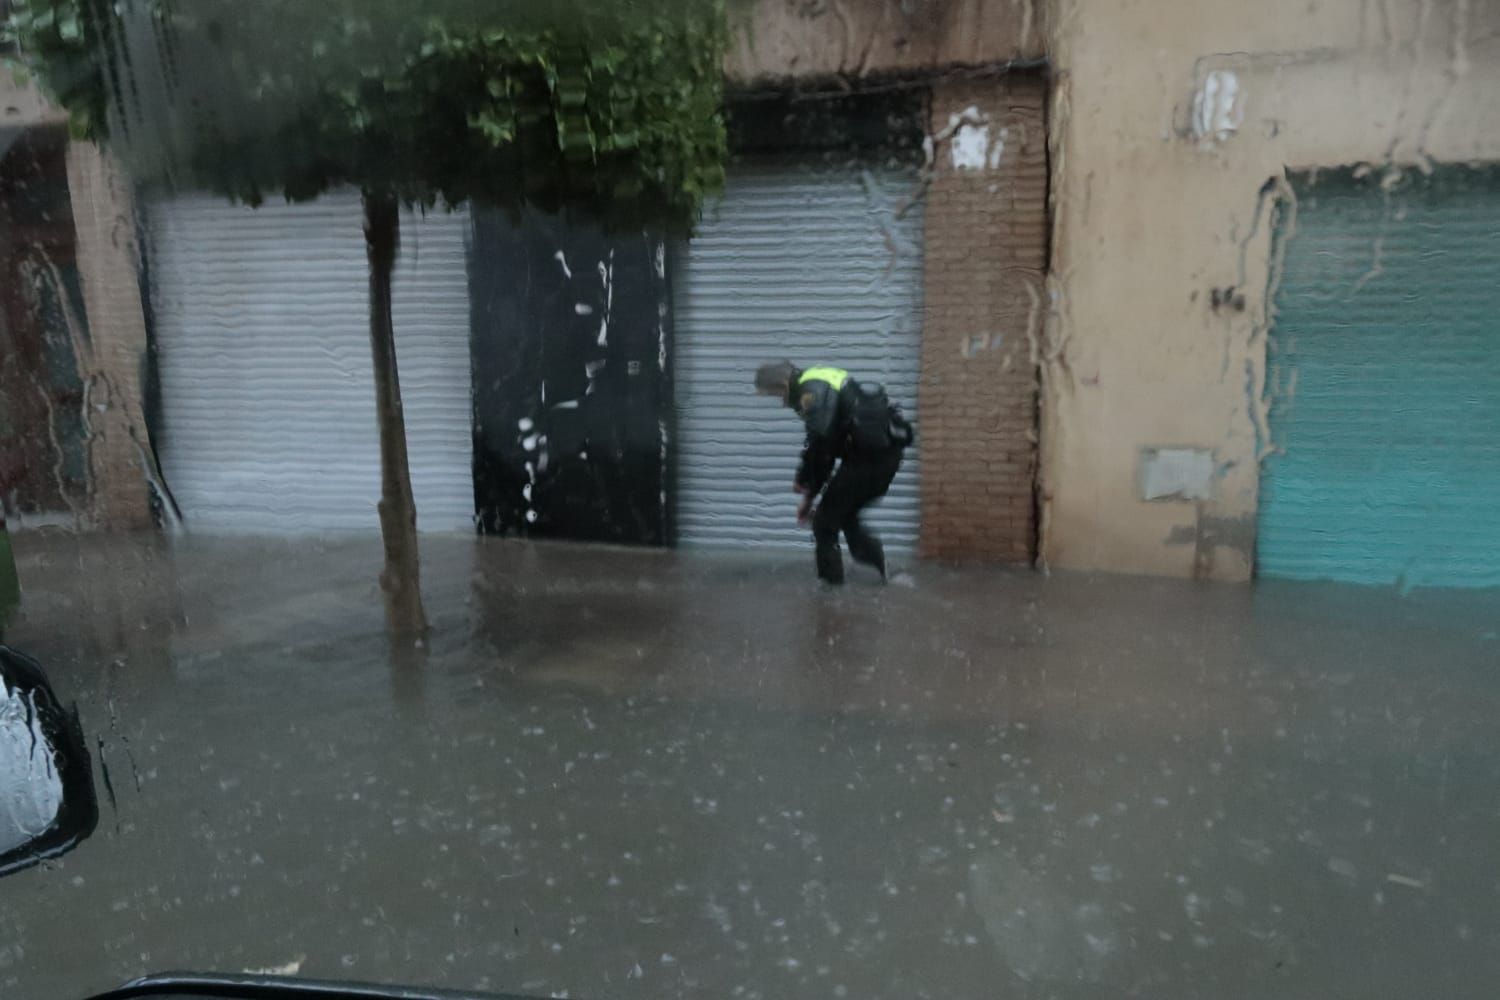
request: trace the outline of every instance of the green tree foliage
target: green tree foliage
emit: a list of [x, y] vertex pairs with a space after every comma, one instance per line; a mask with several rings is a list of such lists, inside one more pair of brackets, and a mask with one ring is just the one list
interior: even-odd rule
[[612, 224], [650, 223], [677, 232], [691, 229], [703, 197], [722, 185], [725, 138], [720, 108], [727, 27], [722, 0], [60, 0], [12, 0], [7, 34], [53, 98], [68, 110], [76, 137], [106, 141], [138, 178], [206, 188], [254, 205], [271, 193], [303, 201], [341, 183], [388, 193], [407, 204], [454, 206], [473, 198], [497, 205], [579, 210]]
[[726, 138], [720, 109], [727, 30], [724, 0], [11, 0], [4, 35], [69, 115], [74, 135], [108, 144], [139, 182], [211, 189], [254, 206], [276, 191], [297, 202], [346, 184], [362, 190], [370, 267], [371, 341], [381, 446], [382, 494], [379, 509], [386, 559], [382, 580], [389, 624], [399, 634], [425, 631], [416, 531], [391, 311], [391, 278], [399, 243], [399, 204], [457, 206], [472, 199], [511, 209], [565, 210], [612, 227], [649, 225], [678, 234], [690, 232], [704, 197], [722, 185]]

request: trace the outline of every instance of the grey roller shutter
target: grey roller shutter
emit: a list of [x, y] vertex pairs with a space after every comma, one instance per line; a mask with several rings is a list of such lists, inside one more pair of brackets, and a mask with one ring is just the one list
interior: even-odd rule
[[[920, 201], [913, 203], [914, 171], [893, 168], [827, 167], [778, 160], [731, 169], [724, 197], [707, 209], [697, 236], [678, 257], [674, 277], [678, 456], [677, 515], [679, 541], [687, 545], [806, 547], [809, 534], [794, 524], [796, 500], [790, 488], [802, 441], [801, 423], [794, 414], [752, 390], [752, 373], [759, 362], [786, 357], [801, 366], [825, 364], [846, 368], [860, 381], [881, 382], [909, 416], [917, 416], [923, 235]], [[868, 517], [894, 551], [913, 549], [918, 527], [919, 443], [909, 454], [889, 495]]]
[[[168, 197], [147, 204], [151, 297], [162, 402], [161, 455], [165, 475], [190, 530], [284, 533], [377, 530], [380, 466], [368, 329], [368, 278], [359, 198], [341, 191], [304, 205], [269, 204], [254, 210], [205, 196]], [[434, 213], [422, 219], [407, 212], [402, 218], [402, 247], [394, 282], [394, 323], [419, 530], [469, 530], [473, 523], [471, 387], [466, 256], [467, 214]]]

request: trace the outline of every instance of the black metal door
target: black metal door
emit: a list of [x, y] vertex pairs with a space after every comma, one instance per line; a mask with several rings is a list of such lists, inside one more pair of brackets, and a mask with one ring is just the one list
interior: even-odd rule
[[668, 540], [665, 494], [670, 409], [668, 293], [662, 241], [649, 234], [607, 235], [596, 227], [529, 212], [514, 220], [493, 209], [475, 212], [475, 238], [470, 267], [475, 420], [475, 490], [481, 531], [585, 540], [660, 545]]

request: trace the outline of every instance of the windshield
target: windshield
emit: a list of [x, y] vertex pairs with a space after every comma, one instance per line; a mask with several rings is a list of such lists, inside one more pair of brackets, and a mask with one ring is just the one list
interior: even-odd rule
[[1248, 19], [1230, 0], [1169, 0], [1136, 8], [1059, 0], [511, 2], [471, 0], [6, 0], [0, 12], [0, 525], [0, 996], [79, 1000], [159, 972], [324, 980], [543, 997], [1483, 997], [1500, 978], [1500, 889], [1493, 874], [1500, 715], [1500, 342], [1494, 335], [1500, 217], [1500, 8], [1454, 0], [1396, 0], [1353, 12], [1278, 3]]

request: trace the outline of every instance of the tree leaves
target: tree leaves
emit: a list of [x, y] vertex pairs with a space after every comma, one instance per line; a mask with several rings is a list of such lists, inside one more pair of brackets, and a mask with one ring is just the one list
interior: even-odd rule
[[456, 205], [472, 198], [512, 208], [522, 203], [582, 213], [611, 225], [655, 224], [683, 233], [695, 223], [703, 197], [723, 184], [722, 58], [728, 40], [723, 0], [655, 0], [649, 7], [598, 0], [361, 0], [357, 5], [289, 0], [13, 0], [6, 30], [54, 97], [67, 108], [77, 134], [109, 142], [140, 179], [193, 184], [253, 202], [270, 190], [303, 200], [341, 183], [387, 191], [409, 203]]

